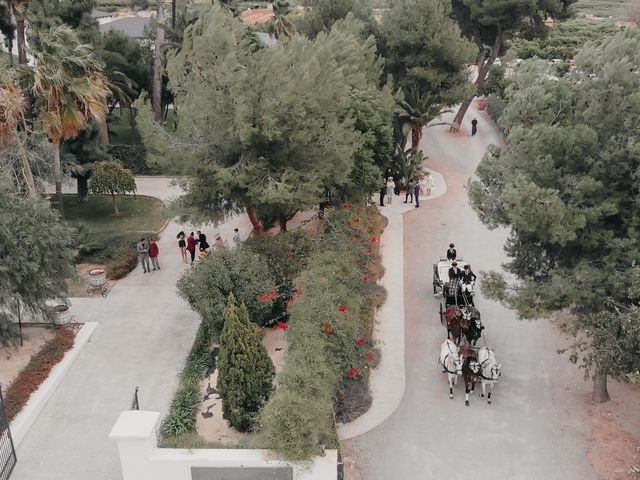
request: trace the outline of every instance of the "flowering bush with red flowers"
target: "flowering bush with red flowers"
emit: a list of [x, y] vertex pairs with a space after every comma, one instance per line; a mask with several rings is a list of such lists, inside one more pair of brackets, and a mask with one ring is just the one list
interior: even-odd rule
[[[371, 401], [368, 391], [368, 377], [373, 364], [368, 355], [374, 348], [369, 339], [372, 334], [373, 312], [384, 298], [380, 293], [385, 290], [375, 283], [382, 271], [378, 256], [379, 242], [371, 242], [372, 237], [379, 238], [384, 228], [384, 221], [375, 207], [352, 207], [333, 209], [323, 220], [325, 227], [309, 257], [307, 267], [304, 271], [304, 295], [296, 298], [296, 302], [289, 306], [289, 323], [292, 327], [287, 333], [288, 351], [285, 365], [278, 376], [276, 389], [261, 412], [258, 431], [258, 444], [273, 449], [290, 460], [304, 460], [321, 452], [318, 439], [322, 438], [326, 446], [335, 445], [337, 438], [334, 426], [334, 413], [340, 418], [353, 419], [365, 412]], [[364, 248], [368, 249], [369, 255], [364, 254]]]

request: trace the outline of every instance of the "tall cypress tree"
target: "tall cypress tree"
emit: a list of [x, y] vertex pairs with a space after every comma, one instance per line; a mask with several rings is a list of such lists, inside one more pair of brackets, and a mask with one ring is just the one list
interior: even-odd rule
[[219, 373], [217, 387], [223, 403], [223, 416], [232, 426], [241, 431], [246, 431], [250, 430], [260, 409], [266, 402], [272, 390], [275, 371], [273, 364], [267, 352], [249, 319], [249, 315], [245, 305], [238, 306], [234, 296], [230, 293], [225, 311], [225, 323], [220, 339], [220, 353], [218, 363]]

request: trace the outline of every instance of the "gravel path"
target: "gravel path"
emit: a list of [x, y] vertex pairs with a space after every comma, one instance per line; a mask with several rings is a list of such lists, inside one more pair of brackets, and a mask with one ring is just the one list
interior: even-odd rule
[[[404, 214], [405, 320], [405, 341], [406, 389], [400, 406], [386, 421], [369, 433], [343, 443], [346, 478], [367, 480], [410, 479], [561, 479], [595, 479], [595, 474], [586, 459], [588, 424], [583, 401], [591, 384], [582, 382], [574, 366], [555, 351], [564, 344], [546, 321], [518, 321], [512, 311], [479, 296], [476, 303], [483, 315], [487, 344], [495, 349], [497, 358], [502, 364], [502, 377], [494, 389], [493, 404], [489, 405], [476, 394], [471, 396], [471, 407], [464, 407], [464, 388], [459, 382], [450, 401], [445, 378], [437, 364], [440, 346], [447, 335], [438, 318], [438, 300], [432, 296], [432, 265], [445, 251], [448, 244], [454, 241], [459, 255], [471, 263], [475, 272], [499, 268], [506, 259], [502, 248], [507, 236], [506, 230], [489, 231], [481, 224], [469, 205], [465, 188], [488, 144], [501, 142], [498, 130], [484, 113], [471, 109], [460, 134], [450, 134], [446, 126], [426, 129], [422, 147], [428, 157], [427, 166], [443, 174], [448, 186], [447, 193], [417, 209]], [[469, 121], [475, 116], [479, 119], [479, 135], [471, 138]]]

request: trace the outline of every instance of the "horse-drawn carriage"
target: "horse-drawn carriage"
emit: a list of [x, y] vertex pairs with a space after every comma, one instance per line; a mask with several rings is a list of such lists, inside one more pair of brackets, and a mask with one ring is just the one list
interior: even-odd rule
[[[463, 307], [469, 307], [474, 306], [473, 295], [473, 291], [469, 292], [463, 291], [461, 282], [457, 279], [449, 280], [449, 270], [452, 266], [452, 261], [442, 257], [439, 262], [433, 265], [433, 293], [436, 298], [440, 298], [439, 313], [441, 322], [444, 326], [445, 318], [445, 313], [448, 307], [454, 306]], [[461, 259], [455, 260], [462, 270], [467, 263]]]

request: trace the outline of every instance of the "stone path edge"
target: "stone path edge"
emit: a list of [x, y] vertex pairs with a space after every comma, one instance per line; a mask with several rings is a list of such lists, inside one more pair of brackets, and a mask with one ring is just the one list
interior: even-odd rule
[[90, 339], [98, 325], [98, 322], [87, 322], [81, 327], [76, 336], [74, 341], [74, 345], [70, 350], [66, 352], [63, 358], [58, 364], [54, 366], [46, 380], [40, 386], [37, 391], [32, 394], [27, 403], [10, 424], [12, 438], [17, 449], [33, 424], [63, 378]]
[[[387, 291], [387, 299], [377, 312], [374, 339], [381, 351], [380, 363], [370, 376], [370, 388], [373, 399], [369, 410], [353, 421], [345, 424], [338, 424], [338, 435], [341, 440], [348, 440], [364, 434], [381, 424], [395, 411], [400, 404], [404, 393], [406, 381], [405, 374], [405, 336], [404, 319], [405, 315], [404, 292], [404, 232], [403, 215], [409, 211], [413, 211], [413, 205], [403, 203], [397, 200], [394, 205], [385, 205], [383, 213], [387, 212], [388, 224], [380, 238], [382, 261], [385, 273], [380, 283]], [[443, 196], [448, 189], [442, 174], [428, 168], [434, 179], [434, 188], [430, 197], [420, 197], [421, 203]]]

